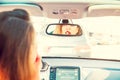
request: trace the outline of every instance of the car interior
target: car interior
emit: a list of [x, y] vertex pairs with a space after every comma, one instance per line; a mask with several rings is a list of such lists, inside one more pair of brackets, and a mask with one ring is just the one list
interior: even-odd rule
[[[85, 39], [81, 39], [89, 35], [85, 35], [87, 34], [94, 36], [92, 32], [87, 33], [87, 30], [85, 31], [84, 25], [90, 28], [93, 23], [96, 23], [96, 28], [100, 30], [98, 27], [100, 23], [103, 24], [104, 22], [106, 23], [108, 19], [111, 19], [110, 24], [108, 25], [112, 25], [112, 19], [115, 21], [115, 19], [120, 17], [120, 1], [118, 0], [113, 0], [97, 1], [97, 0], [94, 2], [93, 0], [85, 1], [79, 0], [81, 1], [61, 1], [57, 2], [57, 1], [50, 2], [46, 0], [44, 1], [37, 0], [33, 0], [31, 1], [6, 1], [0, 2], [0, 12], [5, 11], [16, 9], [24, 9], [29, 12], [30, 16], [32, 19], [31, 20], [36, 27], [35, 28], [38, 38], [38, 45], [40, 49], [38, 51], [39, 53], [42, 57], [42, 67], [40, 71], [41, 80], [120, 80], [120, 60], [119, 53], [120, 53], [119, 49], [120, 45], [118, 45], [120, 43], [120, 36], [118, 36], [119, 38], [118, 42], [116, 44], [117, 46], [114, 45], [114, 48], [112, 52], [111, 50], [111, 53], [107, 52], [112, 49], [110, 48], [106, 48], [107, 45], [109, 45], [106, 41], [106, 44], [105, 41], [101, 42], [97, 42], [97, 40], [95, 44], [99, 46], [92, 48], [90, 48], [94, 46], [88, 43], [90, 42], [83, 42], [89, 40], [91, 37]], [[80, 34], [72, 34], [72, 32], [66, 32], [66, 34], [58, 33], [51, 33], [57, 26], [61, 26], [62, 25], [69, 26], [72, 28], [79, 27], [77, 28], [81, 31]], [[86, 45], [84, 49], [82, 47], [81, 51], [73, 51], [74, 47], [76, 50], [76, 45], [78, 49], [82, 46]], [[41, 48], [43, 48], [43, 45], [47, 45], [47, 49], [46, 53], [42, 51], [41, 52]], [[113, 26], [118, 26], [120, 25], [120, 21], [117, 19]], [[89, 25], [90, 23], [85, 23], [86, 20], [87, 22], [87, 20], [92, 23], [91, 25]], [[108, 32], [107, 31], [108, 28], [104, 28], [104, 32]], [[94, 19], [98, 19], [98, 22], [94, 22]], [[99, 45], [104, 45], [105, 44], [105, 47], [103, 48]], [[116, 35], [120, 35], [119, 30]], [[99, 51], [95, 50], [93, 49], [99, 48]], [[82, 20], [83, 20], [85, 24], [82, 25]], [[92, 52], [88, 52], [91, 50], [90, 49], [94, 51]], [[97, 54], [97, 57], [95, 54], [95, 57], [93, 53]], [[112, 57], [109, 55], [113, 53]], [[104, 53], [105, 48], [107, 51], [105, 52]], [[107, 39], [103, 37], [102, 39]], [[41, 32], [39, 32], [40, 30], [41, 28]], [[85, 36], [83, 37], [84, 34]], [[86, 47], [87, 44], [87, 48]]]

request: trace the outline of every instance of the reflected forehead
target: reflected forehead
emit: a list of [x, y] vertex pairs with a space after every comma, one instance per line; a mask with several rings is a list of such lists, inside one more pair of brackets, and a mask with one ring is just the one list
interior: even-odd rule
[[63, 25], [63, 27], [76, 27], [78, 26], [72, 25]]

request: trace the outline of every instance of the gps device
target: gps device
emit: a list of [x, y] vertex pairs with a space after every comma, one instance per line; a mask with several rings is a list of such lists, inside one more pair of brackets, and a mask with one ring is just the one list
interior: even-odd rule
[[57, 66], [55, 67], [50, 67], [50, 78], [48, 79], [53, 80], [80, 80], [80, 68], [79, 67], [67, 66]]

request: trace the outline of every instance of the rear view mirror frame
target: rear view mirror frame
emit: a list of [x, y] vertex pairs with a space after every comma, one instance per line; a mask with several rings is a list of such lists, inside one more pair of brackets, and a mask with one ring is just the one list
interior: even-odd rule
[[[46, 29], [46, 34], [50, 35], [61, 36], [81, 36], [83, 33], [82, 28], [77, 24], [71, 24], [57, 23], [52, 23], [54, 24], [49, 24]], [[75, 33], [77, 34], [64, 34], [60, 33], [60, 31], [63, 25], [65, 25], [69, 26], [74, 27], [74, 26], [78, 28], [78, 32]], [[50, 26], [52, 30], [49, 30]], [[56, 32], [57, 30], [57, 34]], [[59, 27], [60, 28], [58, 28], [58, 27]], [[59, 32], [58, 30], [59, 29]], [[55, 33], [54, 34], [54, 32], [55, 32]]]

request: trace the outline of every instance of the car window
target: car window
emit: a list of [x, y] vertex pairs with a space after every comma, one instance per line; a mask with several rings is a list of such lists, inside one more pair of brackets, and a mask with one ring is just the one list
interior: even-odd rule
[[[84, 33], [84, 36], [86, 40], [83, 39], [83, 43], [85, 40], [87, 45], [88, 44], [90, 48], [91, 52], [89, 57], [91, 58], [95, 58], [110, 59], [119, 59], [119, 56], [118, 56], [120, 52], [119, 50], [120, 44], [120, 34], [119, 30], [120, 22], [120, 17], [116, 16], [109, 16], [105, 17], [96, 17], [92, 18], [90, 17], [86, 18], [78, 19], [73, 20], [74, 23], [77, 24], [81, 25], [82, 28]], [[56, 42], [55, 36], [49, 36], [50, 39], [54, 38], [54, 40], [48, 41], [43, 40], [42, 43], [42, 45], [40, 39], [43, 38], [43, 35], [46, 35], [45, 30], [48, 24], [55, 22], [53, 23], [58, 23], [59, 20], [57, 19], [52, 19], [39, 17], [31, 17], [35, 19], [32, 19], [35, 24], [35, 27], [38, 34], [37, 34], [39, 38], [38, 40], [39, 44], [39, 52], [41, 52], [40, 50], [43, 46], [47, 47], [48, 51], [48, 53], [43, 53], [43, 56], [74, 56], [76, 57], [77, 56], [72, 53], [74, 53], [73, 49], [70, 45], [65, 47], [66, 44], [68, 44], [69, 43], [64, 44], [63, 43], [61, 47], [58, 46], [61, 44], [57, 45], [54, 45], [50, 46], [51, 42], [51, 41]], [[87, 48], [84, 48], [83, 53], [86, 49], [86, 53], [88, 50]], [[42, 23], [41, 23], [37, 20], [40, 19]], [[74, 41], [73, 45], [75, 43]], [[66, 51], [66, 53], [63, 52]], [[50, 51], [48, 50], [51, 49]], [[71, 54], [69, 53], [72, 52]], [[41, 33], [42, 31], [42, 35]], [[46, 39], [48, 39], [47, 37]], [[48, 35], [47, 36], [48, 38]], [[76, 39], [77, 41], [77, 38]]]
[[[66, 36], [61, 36], [49, 35], [46, 33], [46, 29], [49, 24], [55, 23], [59, 23], [59, 20], [61, 19], [50, 18], [46, 16], [30, 15], [32, 21], [36, 32], [38, 45], [38, 52], [43, 56], [55, 56], [59, 57], [63, 56], [64, 57], [74, 57], [91, 58], [109, 59], [111, 59], [120, 60], [119, 54], [120, 52], [119, 47], [120, 49], [120, 33], [119, 29], [120, 23], [120, 17], [119, 15], [99, 16], [93, 15], [95, 16], [88, 16], [76, 19], [72, 19], [72, 23], [74, 24], [78, 24], [82, 29], [83, 33], [81, 36], [70, 36], [72, 37]], [[115, 10], [115, 12], [119, 13], [119, 9], [117, 10]], [[4, 12], [3, 4], [1, 8]], [[39, 11], [37, 12], [36, 10], [37, 15], [39, 13]], [[30, 11], [33, 12], [34, 14], [34, 11]], [[5, 8], [8, 9], [10, 8]], [[23, 6], [22, 8], [24, 8]], [[31, 9], [30, 7], [29, 9]], [[36, 9], [38, 10], [38, 8]]]

